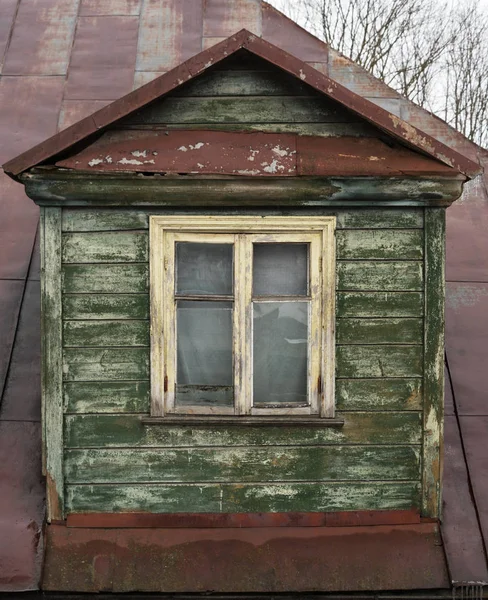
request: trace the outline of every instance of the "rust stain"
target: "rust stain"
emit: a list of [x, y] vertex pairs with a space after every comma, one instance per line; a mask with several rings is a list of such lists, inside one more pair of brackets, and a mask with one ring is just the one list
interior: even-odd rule
[[[449, 584], [437, 523], [416, 523], [418, 524], [336, 527], [241, 528], [201, 529], [90, 529], [48, 526], [44, 589], [83, 592], [100, 592], [98, 581], [115, 592], [204, 592], [210, 590], [223, 593], [254, 592], [359, 591], [446, 588]], [[102, 573], [93, 573], [93, 566], [95, 557]]]
[[94, 144], [72, 157], [61, 161], [56, 165], [67, 168], [102, 171], [143, 171], [186, 174], [220, 174], [233, 175], [288, 176], [296, 174], [296, 149], [295, 136], [284, 134], [242, 133], [192, 130], [188, 131], [154, 132], [116, 132], [107, 134]]

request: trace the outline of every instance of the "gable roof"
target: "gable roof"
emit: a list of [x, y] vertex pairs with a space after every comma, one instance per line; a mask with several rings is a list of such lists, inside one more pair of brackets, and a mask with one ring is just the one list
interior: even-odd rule
[[297, 58], [244, 29], [234, 35], [189, 59], [167, 73], [163, 75], [85, 118], [17, 157], [7, 162], [4, 166], [5, 172], [14, 177], [26, 170], [46, 161], [97, 133], [123, 118], [165, 95], [204, 72], [216, 64], [243, 49], [267, 61], [299, 79], [327, 97], [337, 102], [409, 147], [428, 155], [470, 177], [477, 175], [481, 170], [478, 164], [401, 119], [349, 90]]

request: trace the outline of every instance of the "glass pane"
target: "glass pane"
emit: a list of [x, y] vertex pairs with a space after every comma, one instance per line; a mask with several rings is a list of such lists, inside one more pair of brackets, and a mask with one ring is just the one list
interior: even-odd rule
[[232, 328], [233, 302], [177, 301], [177, 404], [200, 404], [199, 399], [202, 403], [219, 404], [232, 404], [233, 394], [233, 371]]
[[299, 295], [307, 295], [308, 291], [308, 244], [280, 243], [271, 243], [267, 244], [254, 244], [253, 263], [253, 295], [258, 296]]
[[284, 403], [307, 403], [308, 341], [308, 302], [267, 302], [253, 304], [253, 396], [254, 404], [267, 403], [275, 404]]
[[176, 294], [181, 295], [233, 295], [233, 244], [214, 244], [179, 242], [176, 245]]

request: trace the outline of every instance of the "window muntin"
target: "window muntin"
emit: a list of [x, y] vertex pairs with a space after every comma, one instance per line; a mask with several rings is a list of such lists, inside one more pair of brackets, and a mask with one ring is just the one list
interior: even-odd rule
[[151, 292], [152, 350], [151, 373], [152, 415], [176, 414], [268, 415], [307, 415], [333, 416], [333, 359], [334, 251], [333, 236], [334, 218], [236, 217], [191, 217], [191, 223], [179, 217], [151, 217]]

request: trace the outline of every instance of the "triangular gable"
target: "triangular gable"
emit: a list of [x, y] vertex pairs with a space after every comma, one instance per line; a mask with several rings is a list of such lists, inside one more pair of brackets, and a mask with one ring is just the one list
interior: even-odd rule
[[348, 109], [412, 149], [430, 156], [470, 177], [480, 173], [479, 165], [392, 114], [352, 92], [300, 60], [245, 30], [243, 30], [220, 43], [200, 53], [172, 70], [131, 93], [116, 101], [8, 162], [4, 166], [5, 172], [14, 177], [26, 170], [55, 157], [77, 144], [84, 141], [123, 118], [137, 111], [186, 83], [216, 64], [242, 49], [246, 50], [265, 60], [299, 79], [327, 97], [341, 104]]

